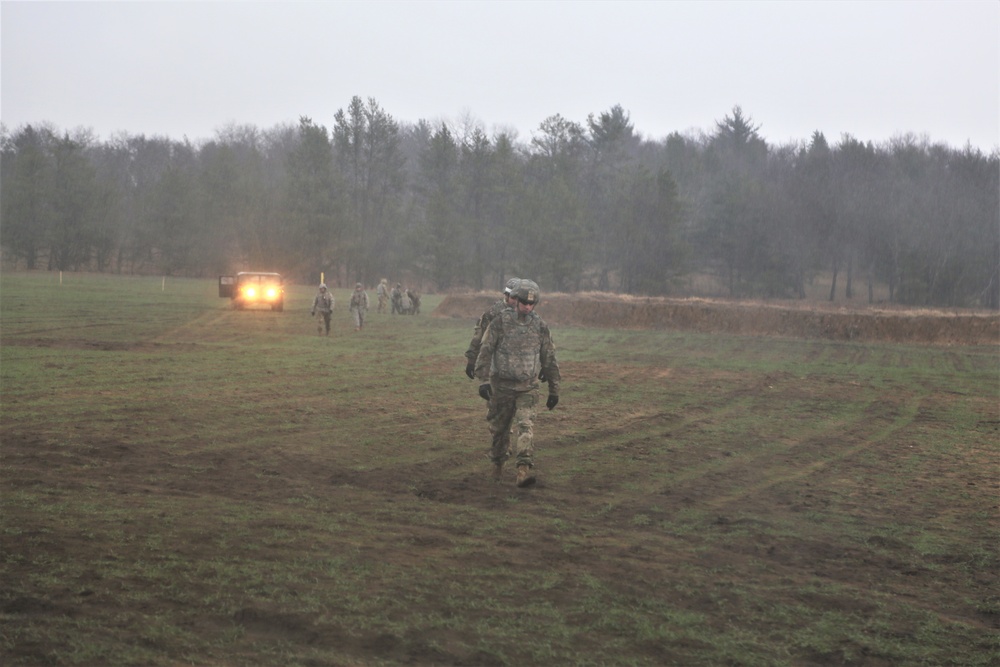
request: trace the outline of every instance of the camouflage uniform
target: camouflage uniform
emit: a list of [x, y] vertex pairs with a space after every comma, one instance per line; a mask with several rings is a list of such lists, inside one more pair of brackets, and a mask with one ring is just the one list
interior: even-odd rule
[[378, 297], [377, 313], [385, 313], [387, 309], [387, 305], [389, 300], [388, 288], [386, 279], [382, 279], [382, 280], [377, 287], [377, 299]]
[[363, 327], [365, 318], [369, 307], [369, 299], [367, 293], [363, 290], [362, 285], [358, 283], [355, 290], [352, 294], [350, 302], [350, 310], [353, 316], [355, 326], [355, 330], [359, 330]]
[[482, 344], [483, 337], [493, 319], [505, 310], [509, 309], [506, 298], [497, 301], [486, 311], [483, 314], [478, 321], [474, 330], [474, 334], [465, 355], [469, 364], [475, 364], [477, 358]]
[[391, 300], [391, 314], [396, 314], [398, 311], [401, 315], [403, 312], [402, 295], [401, 285], [398, 282], [395, 287], [393, 287], [390, 294]]
[[312, 317], [318, 312], [321, 316], [317, 321], [318, 332], [322, 335], [325, 326], [325, 334], [329, 336], [330, 328], [331, 315], [334, 308], [335, 300], [332, 294], [327, 290], [325, 286], [321, 286], [319, 293], [315, 297], [311, 312]]
[[406, 294], [410, 302], [409, 314], [414, 315], [419, 314], [420, 304], [420, 296], [415, 290], [407, 289]]
[[495, 303], [481, 316], [476, 325], [473, 337], [465, 354], [467, 361], [466, 374], [470, 379], [474, 379], [475, 362], [478, 356], [483, 337], [491, 321], [504, 310], [513, 307], [511, 293], [520, 283], [520, 278], [511, 278], [506, 284], [503, 298]]
[[521, 317], [515, 309], [505, 309], [490, 322], [483, 338], [475, 368], [475, 376], [482, 381], [489, 381], [492, 391], [487, 419], [492, 437], [490, 459], [499, 467], [509, 456], [513, 426], [514, 449], [517, 467], [533, 465], [533, 424], [539, 399], [539, 373], [547, 378], [550, 397], [559, 397], [560, 375], [555, 349], [548, 326], [534, 311]]

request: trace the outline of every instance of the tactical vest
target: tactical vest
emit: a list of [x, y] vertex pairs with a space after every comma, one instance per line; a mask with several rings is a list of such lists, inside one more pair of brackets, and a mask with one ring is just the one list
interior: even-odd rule
[[537, 378], [540, 370], [540, 352], [543, 336], [541, 319], [536, 313], [530, 313], [525, 322], [519, 322], [515, 310], [505, 310], [495, 320], [502, 325], [502, 336], [494, 351], [491, 373], [500, 379], [518, 382], [530, 382]]

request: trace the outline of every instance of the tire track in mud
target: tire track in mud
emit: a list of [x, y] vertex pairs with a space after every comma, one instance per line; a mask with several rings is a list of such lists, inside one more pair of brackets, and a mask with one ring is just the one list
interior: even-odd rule
[[[732, 492], [717, 496], [702, 504], [705, 510], [719, 510], [744, 501], [751, 496], [756, 496], [779, 485], [799, 481], [815, 475], [831, 466], [845, 461], [870, 448], [886, 441], [912, 424], [918, 415], [921, 397], [911, 397], [903, 407], [900, 414], [879, 428], [873, 430], [868, 427], [873, 423], [869, 414], [856, 419], [848, 419], [831, 422], [821, 432], [783, 447], [778, 455], [787, 454], [821, 445], [832, 438], [842, 445], [835, 449], [824, 446], [819, 454], [820, 458], [800, 466], [783, 465], [777, 467], [761, 466], [756, 470], [769, 471], [757, 482], [738, 488]], [[752, 467], [756, 463], [773, 457], [771, 451], [750, 458], [742, 457], [733, 462], [745, 467]], [[870, 406], [878, 404], [873, 401]], [[851, 444], [843, 445], [852, 440]]]
[[[611, 491], [626, 480], [646, 489], [638, 495], [667, 496], [687, 507], [715, 511], [744, 501], [779, 485], [805, 479], [888, 439], [911, 425], [918, 415], [923, 395], [909, 395], [903, 399], [890, 400], [875, 396], [850, 416], [838, 418], [825, 417], [812, 425], [796, 427], [797, 437], [767, 440], [767, 434], [748, 436], [754, 443], [744, 449], [725, 443], [708, 448], [685, 436], [706, 427], [718, 428], [730, 419], [748, 413], [759, 394], [754, 382], [744, 383], [704, 404], [705, 409], [696, 415], [686, 416], [661, 412], [636, 419], [614, 428], [587, 432], [583, 438], [563, 438], [556, 445], [587, 450], [579, 455], [589, 468], [572, 476], [573, 485], [588, 489], [595, 502], [603, 502], [601, 489]], [[608, 469], [589, 469], [609, 453], [613, 456], [626, 457], [641, 465], [630, 472], [612, 463], [614, 479], [602, 480]], [[773, 378], [764, 378], [770, 387], [779, 393], [782, 388]], [[794, 382], [795, 378], [788, 376], [784, 383]], [[650, 470], [662, 466], [662, 471]]]
[[[577, 506], [576, 520], [589, 526], [589, 530], [616, 535], [634, 520], [654, 522], [667, 519], [681, 508], [696, 508], [732, 475], [731, 470], [744, 467], [746, 458], [723, 446], [707, 448], [691, 443], [686, 435], [709, 425], [716, 426], [745, 412], [754, 398], [751, 387], [742, 385], [704, 404], [698, 414], [685, 416], [670, 412], [644, 414], [616, 428], [586, 432], [582, 438], [565, 438], [542, 449], [538, 501]], [[757, 456], [774, 456], [772, 449]], [[563, 459], [547, 465], [546, 458]], [[631, 490], [622, 496], [622, 488]]]

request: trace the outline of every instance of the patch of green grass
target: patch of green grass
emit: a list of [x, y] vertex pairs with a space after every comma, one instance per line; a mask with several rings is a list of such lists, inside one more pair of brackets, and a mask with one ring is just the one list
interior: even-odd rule
[[996, 462], [1000, 360], [994, 349], [844, 343], [552, 326], [564, 375], [562, 399], [555, 412], [541, 411], [535, 426], [539, 486], [525, 491], [487, 479], [485, 406], [462, 370], [472, 322], [431, 317], [440, 296], [427, 295], [420, 317], [371, 315], [365, 332], [354, 332], [340, 292], [331, 337], [318, 337], [307, 313], [313, 288], [292, 285], [285, 313], [230, 311], [210, 281], [86, 275], [0, 274], [0, 477], [0, 577], [0, 659], [9, 664], [121, 665], [492, 664], [652, 665], [991, 664], [999, 647], [982, 629], [995, 622], [997, 601], [982, 593], [997, 585]]

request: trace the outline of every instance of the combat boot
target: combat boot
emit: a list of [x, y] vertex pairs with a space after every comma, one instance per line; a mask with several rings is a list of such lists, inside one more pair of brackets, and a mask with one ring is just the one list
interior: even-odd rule
[[536, 480], [531, 467], [527, 465], [518, 465], [517, 470], [516, 485], [519, 487], [526, 487], [534, 484]]

